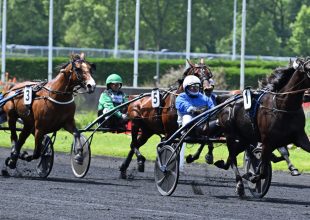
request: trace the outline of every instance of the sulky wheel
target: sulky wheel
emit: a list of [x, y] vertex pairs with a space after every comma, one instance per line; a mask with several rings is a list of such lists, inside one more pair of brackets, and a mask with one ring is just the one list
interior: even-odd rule
[[48, 135], [45, 135], [43, 140], [42, 143], [42, 147], [41, 157], [40, 157], [36, 167], [36, 171], [40, 177], [45, 178], [49, 175], [52, 169], [54, 160], [54, 152], [53, 143], [51, 139]]
[[[91, 160], [91, 156], [90, 145], [86, 137], [81, 134], [80, 137], [80, 141], [76, 141], [76, 139], [74, 138], [71, 150], [71, 166], [73, 173], [75, 177], [82, 178], [87, 174], [90, 164]], [[79, 149], [79, 145], [80, 143], [82, 147], [83, 145], [83, 154], [82, 152], [83, 158], [83, 162], [81, 163], [76, 162], [75, 158], [74, 158], [77, 153], [77, 151], [75, 150]]]
[[[176, 188], [178, 182], [179, 174], [179, 156], [177, 152], [175, 152], [174, 148], [168, 145], [164, 146], [158, 150], [158, 157], [156, 158], [154, 172], [155, 178], [155, 182], [158, 190], [160, 194], [165, 196], [169, 196], [173, 193]], [[161, 162], [161, 167], [160, 165]]]
[[[262, 198], [265, 196], [269, 189], [271, 183], [272, 175], [272, 169], [271, 162], [269, 162], [266, 170], [266, 174], [264, 179], [260, 179], [258, 182], [254, 183], [250, 182], [252, 181], [247, 181], [247, 184], [250, 191], [254, 198]], [[254, 152], [247, 151], [245, 152], [244, 157], [244, 166], [245, 172], [254, 175], [256, 174], [259, 167], [261, 160], [261, 148], [257, 148], [252, 151]]]

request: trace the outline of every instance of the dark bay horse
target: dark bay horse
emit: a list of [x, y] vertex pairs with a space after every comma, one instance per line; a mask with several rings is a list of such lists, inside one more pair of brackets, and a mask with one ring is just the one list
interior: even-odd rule
[[162, 94], [161, 103], [159, 108], [153, 108], [152, 106], [151, 97], [145, 97], [132, 103], [128, 107], [128, 115], [132, 123], [131, 135], [132, 139], [130, 146], [130, 150], [127, 157], [120, 167], [121, 176], [120, 177], [124, 179], [127, 178], [126, 171], [131, 161], [134, 154], [136, 155], [138, 164], [138, 169], [140, 172], [144, 172], [144, 167], [145, 157], [140, 153], [139, 148], [144, 145], [151, 136], [155, 134], [159, 135], [163, 134], [165, 139], [170, 137], [178, 128], [177, 117], [177, 112], [175, 106], [175, 100], [177, 95], [183, 92], [182, 82], [185, 77], [189, 75], [194, 75], [201, 79], [203, 90], [210, 90], [211, 88], [208, 80], [212, 77], [212, 72], [204, 63], [202, 58], [199, 64], [193, 64], [188, 60], [189, 67], [185, 71], [177, 89], [170, 90]]
[[[37, 159], [41, 156], [42, 141], [45, 134], [51, 133], [63, 128], [72, 134], [79, 140], [79, 132], [76, 127], [74, 117], [76, 107], [74, 101], [74, 94], [76, 87], [82, 87], [89, 93], [94, 92], [96, 85], [94, 80], [91, 75], [96, 66], [88, 62], [85, 59], [84, 53], [80, 54], [72, 55], [70, 61], [62, 66], [58, 75], [52, 81], [45, 83], [38, 83], [29, 81], [16, 84], [4, 96], [9, 97], [14, 94], [18, 89], [26, 90], [26, 87], [31, 87], [32, 94], [31, 97], [27, 97], [30, 93], [22, 94], [8, 101], [3, 107], [3, 109], [7, 116], [8, 124], [11, 134], [12, 149], [10, 157], [7, 158], [6, 165], [12, 169], [16, 168], [16, 162], [20, 155], [20, 150], [28, 136], [32, 133], [35, 138], [35, 145], [33, 155], [26, 154], [22, 159], [29, 161]], [[18, 118], [22, 119], [24, 125], [18, 138], [16, 131], [16, 122]], [[30, 104], [26, 105], [24, 103], [25, 98], [33, 100]]]
[[310, 58], [298, 58], [293, 64], [288, 67], [276, 69], [271, 76], [262, 81], [261, 89], [255, 92], [252, 102], [252, 107], [249, 111], [244, 109], [243, 99], [241, 99], [223, 109], [219, 116], [219, 121], [226, 137], [229, 154], [227, 161], [216, 161], [215, 165], [226, 170], [231, 166], [235, 173], [237, 185], [236, 190], [239, 196], [244, 196], [244, 186], [240, 174], [238, 170], [236, 157], [239, 153], [244, 151], [247, 146], [256, 146], [257, 142], [261, 142], [262, 151], [261, 162], [259, 172], [253, 175], [249, 174], [243, 176], [254, 183], [265, 177], [272, 153], [275, 149], [292, 143], [310, 153], [310, 143], [304, 129], [305, 125], [305, 115], [302, 108], [303, 96], [305, 91], [309, 89], [310, 85]]

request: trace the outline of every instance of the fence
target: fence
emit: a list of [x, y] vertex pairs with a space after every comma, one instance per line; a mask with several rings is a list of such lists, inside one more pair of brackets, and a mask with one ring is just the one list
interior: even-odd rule
[[[110, 58], [114, 56], [114, 50], [112, 49], [81, 48], [67, 47], [53, 47], [53, 57], [67, 57], [69, 54], [74, 53], [85, 52], [89, 57], [98, 58]], [[7, 46], [7, 56], [10, 57], [25, 56], [44, 57], [48, 57], [48, 46], [42, 46], [20, 45], [11, 44]], [[186, 59], [186, 52], [172, 52], [167, 49], [164, 49], [160, 51], [153, 51], [139, 50], [139, 57], [147, 59]], [[217, 58], [226, 59], [232, 59], [232, 54], [224, 54], [202, 53], [190, 53], [190, 58], [202, 58], [213, 59]], [[290, 57], [258, 56], [246, 55], [244, 59], [250, 60], [261, 59], [261, 60], [284, 61], [289, 61]], [[134, 50], [118, 50], [117, 57], [120, 58], [133, 58], [134, 54]], [[236, 59], [240, 59], [240, 55], [236, 55]]]

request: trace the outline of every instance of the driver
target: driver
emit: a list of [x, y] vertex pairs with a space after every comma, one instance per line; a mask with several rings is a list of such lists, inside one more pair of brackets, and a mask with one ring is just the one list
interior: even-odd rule
[[183, 88], [185, 92], [179, 94], [176, 100], [176, 107], [178, 114], [178, 123], [183, 126], [189, 122], [193, 117], [196, 112], [200, 109], [208, 107], [207, 108], [209, 109], [214, 107], [214, 104], [211, 98], [207, 96], [200, 92], [201, 84], [200, 79], [197, 77], [192, 75], [188, 75], [184, 80], [183, 84]]
[[[191, 121], [191, 120], [200, 109], [204, 108], [210, 109], [214, 107], [214, 104], [211, 98], [207, 96], [200, 92], [201, 82], [199, 78], [193, 75], [189, 75], [184, 79], [183, 84], [183, 88], [185, 92], [179, 94], [176, 100], [176, 107], [178, 115], [178, 125], [183, 126], [186, 124]], [[185, 145], [183, 144], [180, 154], [180, 171], [183, 171], [184, 159], [184, 155]]]
[[[106, 80], [106, 85], [107, 89], [100, 95], [98, 107], [98, 117], [101, 115], [106, 113], [116, 107], [128, 101], [125, 94], [121, 89], [123, 81], [119, 74], [114, 73], [110, 75], [109, 75], [107, 79]], [[115, 129], [119, 129], [126, 130], [127, 116], [126, 112], [126, 108], [122, 109], [124, 110], [121, 109], [117, 111], [105, 122], [104, 122], [102, 126], [108, 128]], [[103, 118], [97, 123], [101, 123], [105, 118]]]

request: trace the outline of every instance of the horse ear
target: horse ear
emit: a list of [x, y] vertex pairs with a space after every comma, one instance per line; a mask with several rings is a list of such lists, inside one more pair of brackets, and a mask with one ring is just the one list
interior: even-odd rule
[[85, 53], [82, 52], [80, 55], [80, 59], [83, 60], [85, 59]]
[[293, 63], [292, 65], [295, 70], [299, 67], [299, 62], [298, 57]]
[[192, 67], [195, 65], [188, 59], [187, 60], [188, 64]]
[[204, 64], [204, 59], [202, 57], [200, 60], [200, 64]]

